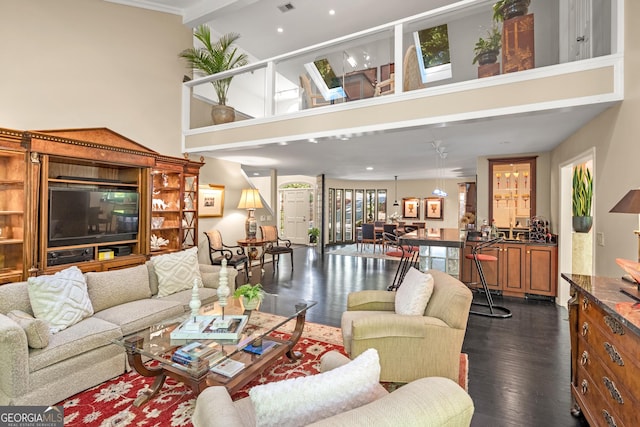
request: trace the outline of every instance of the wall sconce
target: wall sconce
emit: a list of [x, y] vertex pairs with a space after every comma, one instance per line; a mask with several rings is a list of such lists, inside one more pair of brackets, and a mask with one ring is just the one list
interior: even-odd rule
[[255, 217], [255, 209], [263, 208], [258, 189], [243, 189], [239, 203], [237, 207], [239, 209], [245, 209], [249, 212], [245, 224], [246, 239], [250, 240], [256, 240], [257, 224]]

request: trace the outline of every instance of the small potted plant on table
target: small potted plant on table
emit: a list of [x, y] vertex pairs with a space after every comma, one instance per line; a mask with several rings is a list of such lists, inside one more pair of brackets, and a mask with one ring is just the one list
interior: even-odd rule
[[491, 64], [497, 62], [499, 52], [501, 48], [501, 38], [502, 36], [498, 26], [494, 25], [487, 33], [486, 37], [480, 37], [474, 48], [474, 55], [473, 64], [478, 63], [481, 65]]
[[313, 227], [308, 230], [309, 240], [310, 244], [315, 244], [317, 243], [320, 232], [320, 231], [317, 227]]
[[253, 285], [248, 283], [239, 287], [234, 293], [234, 297], [238, 298], [242, 297], [242, 302], [245, 310], [252, 310], [256, 309], [259, 304], [262, 300], [264, 296], [264, 292], [260, 283]]

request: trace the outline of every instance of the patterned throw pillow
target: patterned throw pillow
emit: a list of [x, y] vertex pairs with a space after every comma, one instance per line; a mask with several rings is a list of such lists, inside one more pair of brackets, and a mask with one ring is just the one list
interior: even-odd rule
[[78, 267], [73, 266], [54, 274], [28, 278], [28, 292], [32, 309], [36, 318], [44, 320], [49, 324], [50, 332], [54, 334], [78, 322], [84, 318], [93, 315], [94, 311], [88, 295], [87, 287], [83, 273]]
[[378, 393], [380, 370], [379, 357], [376, 349], [368, 349], [351, 362], [326, 372], [311, 376], [294, 378], [253, 387], [248, 393], [255, 409], [256, 426], [276, 426], [281, 427], [299, 425], [306, 425], [361, 406], [376, 400]]
[[191, 289], [195, 279], [200, 283], [202, 281], [199, 269], [197, 246], [183, 251], [156, 256], [151, 259], [158, 281], [158, 297], [163, 297], [184, 290]]
[[396, 314], [405, 315], [423, 315], [434, 289], [434, 280], [431, 274], [421, 272], [413, 267], [411, 267], [405, 276], [401, 284], [396, 292], [395, 303], [395, 310]]
[[45, 348], [49, 343], [49, 327], [46, 322], [40, 319], [37, 319], [27, 313], [20, 310], [13, 310], [7, 313], [7, 316], [19, 325], [25, 331], [29, 347], [36, 349]]

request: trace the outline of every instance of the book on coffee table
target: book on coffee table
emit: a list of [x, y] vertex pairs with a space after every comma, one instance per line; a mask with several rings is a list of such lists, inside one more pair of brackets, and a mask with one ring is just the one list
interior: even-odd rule
[[228, 377], [232, 377], [242, 370], [246, 365], [242, 362], [238, 361], [229, 358], [215, 365], [211, 366], [210, 370], [215, 373], [217, 373]]
[[[210, 316], [203, 315], [195, 316], [195, 323], [193, 317], [190, 317], [170, 333], [171, 340], [190, 339], [234, 340], [239, 339], [248, 320], [248, 316], [244, 315], [225, 315], [225, 319], [231, 320], [229, 326], [225, 328], [216, 327], [214, 324], [216, 320], [222, 316], [218, 315]], [[198, 325], [197, 329], [192, 328], [194, 323]]]

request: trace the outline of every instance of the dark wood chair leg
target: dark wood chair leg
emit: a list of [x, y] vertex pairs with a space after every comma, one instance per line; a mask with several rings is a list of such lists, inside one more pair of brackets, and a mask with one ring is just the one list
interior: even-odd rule
[[294, 268], [293, 255], [293, 250], [290, 254], [291, 260], [291, 270], [295, 269]]

